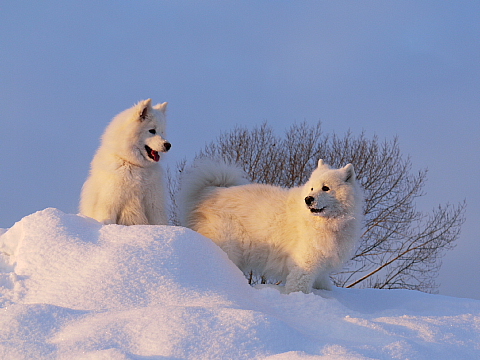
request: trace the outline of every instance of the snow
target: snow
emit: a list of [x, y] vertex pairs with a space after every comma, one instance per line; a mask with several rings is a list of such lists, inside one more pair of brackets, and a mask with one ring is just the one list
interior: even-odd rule
[[297, 293], [283, 294], [278, 286], [250, 287], [241, 273], [218, 247], [208, 239], [186, 228], [166, 226], [137, 226], [103, 225], [91, 219], [49, 208], [26, 217], [9, 229], [0, 230], [0, 359], [253, 359], [281, 360], [286, 359], [467, 359], [480, 358], [480, 301], [433, 295], [404, 290], [348, 289], [336, 288], [332, 291], [316, 291], [310, 294]]

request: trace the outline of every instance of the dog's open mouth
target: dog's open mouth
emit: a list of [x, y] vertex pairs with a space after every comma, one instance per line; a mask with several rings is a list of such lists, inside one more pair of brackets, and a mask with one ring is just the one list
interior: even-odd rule
[[327, 207], [323, 207], [321, 208], [310, 208], [310, 211], [313, 213], [322, 213], [326, 208]]
[[147, 145], [145, 145], [145, 147], [148, 157], [155, 161], [156, 162], [158, 162], [160, 158], [158, 151], [156, 151], [152, 149]]

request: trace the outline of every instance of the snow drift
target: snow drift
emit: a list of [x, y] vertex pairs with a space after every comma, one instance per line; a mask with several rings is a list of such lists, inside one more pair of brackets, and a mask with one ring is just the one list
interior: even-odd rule
[[274, 287], [251, 288], [241, 273], [213, 242], [186, 228], [163, 226], [137, 226], [103, 225], [91, 219], [63, 213], [55, 209], [47, 209], [26, 217], [7, 230], [0, 231], [0, 359], [265, 359], [468, 359], [480, 357], [480, 301], [425, 294], [411, 291], [338, 289], [286, 295]]

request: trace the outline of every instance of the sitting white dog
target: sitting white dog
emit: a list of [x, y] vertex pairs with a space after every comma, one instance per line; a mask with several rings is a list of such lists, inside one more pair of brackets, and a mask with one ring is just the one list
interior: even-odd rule
[[361, 227], [363, 198], [362, 192], [356, 182], [354, 168], [350, 163], [341, 169], [332, 169], [321, 160], [305, 185], [289, 189], [264, 184], [249, 184], [241, 170], [233, 166], [204, 159], [198, 161], [183, 175], [178, 199], [180, 220], [182, 224], [210, 238], [225, 251], [230, 259], [246, 274], [250, 272], [283, 281], [287, 293], [298, 291], [309, 293], [313, 288], [330, 290], [332, 287], [329, 274], [343, 265], [353, 254]]
[[108, 126], [103, 134], [101, 144], [92, 161], [90, 175], [83, 186], [80, 203], [80, 213], [106, 224], [139, 225], [167, 225], [168, 221], [164, 192], [163, 177], [163, 172], [159, 164], [160, 154], [168, 151], [172, 145], [165, 139], [166, 120], [165, 115], [167, 103], [159, 104], [152, 107], [150, 99], [140, 102], [131, 108], [124, 111], [115, 117]]

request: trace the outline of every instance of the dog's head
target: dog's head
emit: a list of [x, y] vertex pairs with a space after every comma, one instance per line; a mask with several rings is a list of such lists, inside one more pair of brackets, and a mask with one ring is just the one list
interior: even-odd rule
[[166, 122], [166, 112], [167, 102], [153, 106], [151, 104], [151, 99], [141, 101], [131, 108], [124, 111], [115, 117], [106, 129], [102, 138], [103, 146], [104, 150], [110, 154], [114, 155], [127, 162], [137, 166], [144, 167], [154, 165], [160, 160], [161, 154], [166, 152], [170, 149], [171, 145], [165, 138]]
[[304, 185], [303, 200], [308, 211], [314, 216], [331, 217], [337, 217], [346, 215], [353, 212], [356, 200], [355, 173], [353, 165], [349, 164], [340, 169], [332, 169], [321, 160], [318, 162], [318, 168], [313, 172], [308, 182]]
[[166, 111], [167, 103], [158, 104], [152, 107], [151, 103], [151, 99], [149, 99], [139, 103], [137, 111], [137, 117], [134, 121], [138, 124], [138, 140], [137, 148], [142, 157], [147, 161], [157, 163], [160, 159], [160, 154], [169, 151], [171, 144], [165, 139], [166, 121]]

